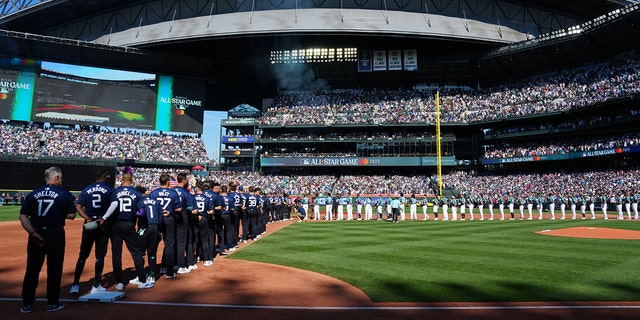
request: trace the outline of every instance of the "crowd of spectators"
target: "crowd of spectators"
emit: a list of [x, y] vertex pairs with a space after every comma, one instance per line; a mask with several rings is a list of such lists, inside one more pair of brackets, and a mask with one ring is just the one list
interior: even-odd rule
[[407, 195], [412, 194], [434, 194], [431, 183], [430, 177], [424, 175], [406, 176], [396, 175], [384, 176], [378, 175], [364, 176], [346, 175], [337, 178], [335, 184], [335, 193], [339, 195], [350, 194], [403, 194]]
[[603, 196], [608, 199], [625, 195], [633, 195], [640, 192], [640, 168], [634, 168], [609, 169], [574, 172], [563, 171], [544, 173], [487, 173], [465, 172], [459, 171], [450, 173], [443, 176], [443, 182], [446, 188], [455, 190], [472, 198], [483, 197], [491, 197], [502, 198], [508, 196], [516, 198], [537, 197], [546, 197], [550, 195], [561, 196], [566, 198], [579, 196], [583, 198], [591, 195], [597, 199]]
[[[482, 90], [471, 90], [467, 88], [445, 88], [442, 92], [442, 121], [446, 123], [468, 123], [545, 113], [550, 113], [588, 106], [640, 93], [640, 55], [636, 52], [630, 52], [613, 61], [561, 72], [557, 74], [529, 78], [520, 82]], [[178, 135], [103, 129], [97, 130], [46, 128], [30, 125], [0, 124], [0, 156], [20, 156], [117, 160], [132, 159], [145, 162], [205, 164], [208, 160], [202, 139], [194, 135]], [[431, 123], [435, 121], [434, 93], [415, 89], [393, 90], [374, 90], [336, 90], [324, 92], [283, 92], [274, 101], [273, 106], [259, 119], [263, 125], [380, 124]], [[638, 136], [627, 136], [585, 141], [561, 141], [540, 145], [534, 144], [496, 147], [486, 152], [484, 158], [510, 157], [557, 154], [617, 147], [638, 144]], [[320, 135], [284, 134], [270, 136], [267, 131], [261, 138], [281, 140], [307, 138], [313, 140], [354, 139], [394, 139], [419, 136], [413, 133], [380, 133], [372, 134], [354, 133]], [[580, 126], [580, 122], [553, 124], [490, 131], [487, 135], [497, 135], [512, 132], [558, 129]], [[325, 153], [321, 151], [313, 153], [270, 153], [271, 156], [357, 156], [351, 152], [341, 154]], [[608, 120], [601, 116], [580, 121], [595, 122]], [[639, 112], [632, 110], [630, 115], [621, 116], [637, 116]]]
[[[195, 179], [209, 180], [222, 183], [234, 182], [242, 186], [261, 186], [263, 193], [270, 193], [294, 195], [310, 195], [321, 194], [325, 195], [364, 194], [413, 194], [433, 194], [430, 177], [423, 175], [408, 176], [396, 175], [364, 175], [360, 176], [350, 175], [341, 176], [325, 175], [268, 175], [257, 172], [251, 172], [216, 170], [211, 170], [208, 176], [202, 177], [190, 176], [190, 185], [195, 185]], [[167, 173], [174, 177], [185, 169], [136, 168], [134, 172], [136, 183], [152, 190], [159, 187], [157, 179], [161, 173]], [[121, 184], [121, 175], [117, 175], [116, 180], [116, 185]], [[122, 168], [117, 168], [120, 173]]]
[[[478, 122], [537, 114], [558, 112], [592, 105], [640, 93], [640, 59], [638, 53], [631, 52], [614, 61], [562, 72], [556, 75], [529, 78], [519, 82], [483, 90], [445, 89], [441, 92], [441, 121], [447, 123], [465, 123]], [[435, 123], [435, 102], [433, 92], [410, 90], [346, 90], [316, 93], [306, 92], [283, 92], [275, 99], [273, 104], [261, 119], [261, 124], [266, 125], [362, 124], [425, 123]]]
[[159, 162], [199, 164], [209, 162], [203, 140], [193, 135], [178, 135], [155, 133], [143, 133], [139, 132], [102, 129], [96, 130], [45, 128], [35, 125], [0, 124], [0, 156], [10, 156], [17, 155], [35, 157], [76, 158], [114, 160], [132, 159], [145, 162]]
[[332, 133], [324, 135], [314, 134], [292, 133], [285, 133], [272, 135], [265, 133], [260, 136], [260, 140], [268, 140], [268, 139], [277, 141], [288, 140], [296, 140], [330, 141], [349, 140], [392, 140], [410, 138], [434, 138], [435, 134], [427, 132], [416, 133], [412, 132], [377, 132], [369, 134], [353, 132], [351, 133]]
[[[525, 199], [529, 197], [546, 197], [550, 195], [567, 198], [575, 197], [614, 198], [624, 195], [636, 195], [640, 190], [640, 168], [633, 167], [621, 169], [610, 169], [579, 171], [563, 171], [539, 173], [515, 173], [456, 171], [443, 175], [443, 184], [445, 189], [452, 190], [470, 198], [491, 198], [502, 199], [509, 197]], [[338, 196], [345, 195], [355, 196], [359, 195], [436, 195], [437, 176], [419, 175], [347, 175], [340, 176], [326, 175], [266, 175], [256, 172], [210, 171], [208, 176], [197, 178], [219, 182], [224, 184], [232, 182], [242, 186], [260, 186], [265, 194], [286, 194], [292, 196], [313, 196], [317, 194]], [[134, 172], [136, 183], [151, 189], [158, 188], [157, 178], [160, 173], [167, 172], [175, 176], [181, 169], [150, 169], [136, 168]], [[196, 177], [191, 175], [190, 185], [194, 185]]]
[[566, 130], [571, 130], [605, 124], [613, 122], [628, 121], [636, 121], [639, 116], [640, 118], [640, 111], [635, 109], [629, 110], [611, 110], [612, 112], [606, 115], [596, 115], [585, 118], [579, 117], [571, 121], [560, 122], [556, 123], [547, 122], [525, 125], [513, 126], [505, 128], [490, 128], [484, 129], [485, 138], [498, 138], [507, 135], [516, 135], [532, 133], [539, 134], [551, 133]]
[[564, 140], [560, 141], [534, 142], [524, 143], [519, 145], [509, 144], [505, 144], [491, 148], [485, 151], [483, 157], [486, 159], [537, 156], [565, 154], [579, 152], [586, 152], [627, 147], [636, 146], [640, 145], [640, 134], [636, 133], [632, 133], [627, 135], [597, 138]]
[[358, 155], [354, 152], [265, 152], [261, 157], [286, 157], [297, 158], [318, 157], [357, 157]]

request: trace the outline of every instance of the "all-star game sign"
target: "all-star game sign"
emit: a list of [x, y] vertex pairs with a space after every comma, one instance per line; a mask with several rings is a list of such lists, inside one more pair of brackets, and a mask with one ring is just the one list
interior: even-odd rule
[[174, 110], [175, 110], [175, 114], [180, 116], [185, 115], [186, 110], [190, 107], [194, 106], [197, 107], [202, 107], [204, 103], [200, 100], [194, 100], [190, 99], [187, 97], [175, 97], [171, 99], [171, 103]]

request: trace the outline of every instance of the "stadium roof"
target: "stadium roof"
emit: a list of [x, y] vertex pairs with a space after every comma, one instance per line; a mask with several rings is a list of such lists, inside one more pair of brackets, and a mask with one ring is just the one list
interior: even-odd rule
[[[33, 0], [29, 1], [3, 0], [0, 4], [0, 27], [4, 29], [36, 33], [55, 28], [62, 24], [66, 24], [117, 8], [127, 7], [140, 9], [142, 4], [159, 3], [165, 5], [166, 9], [179, 9], [178, 6], [191, 6], [197, 11], [198, 7], [209, 9], [212, 5], [216, 12], [225, 12], [224, 5], [201, 0], [199, 5], [189, 5], [190, 1], [160, 1], [138, 0], [113, 0], [109, 1], [99, 0]], [[498, 2], [542, 9], [583, 20], [588, 20], [615, 9], [637, 1], [629, 0], [538, 0], [534, 1], [512, 0], [503, 0]], [[430, 12], [434, 13], [438, 11], [438, 1], [418, 1], [418, 5], [421, 9], [424, 3], [431, 6]], [[296, 1], [295, 5], [301, 8], [311, 6], [309, 2], [315, 7], [326, 5], [315, 1]], [[243, 6], [251, 6], [251, 1], [239, 1], [236, 5], [236, 10], [240, 11]], [[350, 1], [341, 1], [344, 8], [357, 6], [364, 1], [354, 1], [355, 5], [350, 5]], [[440, 7], [456, 4], [455, 1], [445, 1]], [[291, 1], [281, 1], [282, 6]], [[406, 6], [413, 1], [403, 1]], [[473, 0], [466, 3], [473, 5]], [[204, 10], [207, 14], [210, 10]], [[392, 6], [391, 1], [388, 6]]]
[[[396, 87], [422, 83], [484, 85], [534, 73], [546, 72], [639, 47], [640, 23], [637, 10], [581, 33], [561, 36], [561, 31], [586, 23], [637, 1], [608, 0], [560, 1], [549, 0], [529, 1], [505, 0], [454, 0], [444, 1], [418, 0], [373, 2], [367, 1], [237, 1], [233, 7], [226, 1], [114, 0], [110, 1], [79, 0], [55, 1], [0, 1], [0, 29], [9, 30], [0, 33], [0, 54], [198, 78], [208, 81], [208, 101], [211, 108], [225, 110], [242, 103], [260, 106], [262, 98], [272, 97], [276, 89], [282, 88], [281, 77], [309, 74], [308, 85], [335, 88], [381, 86]], [[361, 50], [417, 49], [420, 55], [418, 72], [357, 72], [355, 62], [315, 63], [293, 67], [272, 65], [269, 60], [270, 51], [277, 50], [316, 48], [353, 48]], [[314, 7], [313, 11], [306, 10], [302, 7]]]

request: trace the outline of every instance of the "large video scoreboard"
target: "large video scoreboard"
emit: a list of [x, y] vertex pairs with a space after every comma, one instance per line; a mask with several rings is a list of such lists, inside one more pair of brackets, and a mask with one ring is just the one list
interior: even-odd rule
[[0, 119], [105, 126], [164, 131], [202, 133], [205, 89], [204, 81], [185, 79], [169, 76], [42, 61], [17, 58], [0, 58]]

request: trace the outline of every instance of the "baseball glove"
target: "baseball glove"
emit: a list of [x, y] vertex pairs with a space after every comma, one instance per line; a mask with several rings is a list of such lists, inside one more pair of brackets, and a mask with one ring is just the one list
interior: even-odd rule
[[84, 224], [84, 226], [85, 230], [90, 231], [92, 231], [98, 228], [98, 222], [94, 221], [92, 221]]

